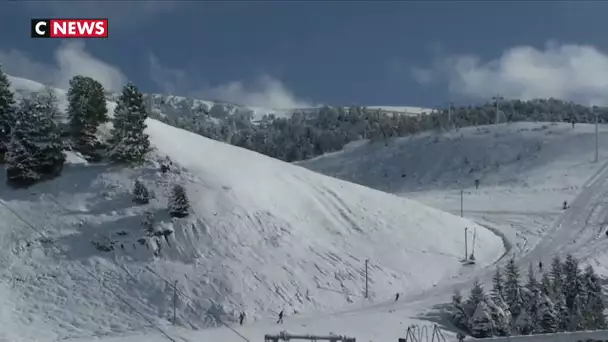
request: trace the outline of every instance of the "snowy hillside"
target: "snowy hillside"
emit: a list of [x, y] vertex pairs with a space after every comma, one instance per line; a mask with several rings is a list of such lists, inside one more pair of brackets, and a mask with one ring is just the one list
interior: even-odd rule
[[[12, 328], [0, 330], [0, 339], [13, 341], [50, 340], [152, 330], [151, 325], [167, 326], [173, 314], [173, 282], [178, 281], [177, 319], [179, 326], [189, 329], [218, 324], [213, 316], [232, 322], [241, 311], [246, 311], [249, 320], [273, 316], [284, 308], [287, 315], [314, 310], [329, 311], [361, 305], [365, 279], [364, 263], [369, 258], [369, 281], [371, 302], [391, 300], [396, 292], [414, 295], [462, 271], [463, 237], [464, 226], [476, 232], [475, 251], [479, 267], [492, 264], [503, 252], [502, 240], [491, 232], [468, 221], [403, 198], [325, 176], [245, 150], [214, 141], [149, 119], [148, 132], [159, 159], [170, 157], [174, 164], [170, 173], [161, 174], [157, 160], [135, 170], [103, 165], [88, 165], [72, 153], [61, 178], [34, 186], [26, 190], [12, 190], [5, 187], [4, 173], [0, 178], [1, 304], [0, 321]], [[169, 188], [179, 183], [186, 187], [194, 213], [185, 219], [170, 219], [166, 210]], [[130, 193], [134, 179], [141, 179], [156, 196], [147, 206], [134, 205]], [[145, 236], [141, 223], [145, 211], [151, 211], [162, 229], [170, 233], [164, 237], [152, 238]], [[12, 78], [14, 89], [22, 95], [43, 88], [34, 82]], [[112, 251], [97, 250], [92, 242], [101, 244]], [[57, 96], [65, 103], [65, 92], [57, 90]]]

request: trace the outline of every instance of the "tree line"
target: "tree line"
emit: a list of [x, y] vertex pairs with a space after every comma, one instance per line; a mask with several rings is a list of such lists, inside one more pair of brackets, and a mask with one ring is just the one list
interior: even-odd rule
[[[217, 140], [248, 149], [288, 162], [304, 160], [326, 153], [340, 150], [349, 142], [361, 139], [382, 140], [393, 137], [401, 137], [427, 131], [442, 131], [464, 127], [494, 124], [496, 116], [496, 107], [494, 103], [488, 103], [476, 106], [455, 106], [438, 110], [432, 113], [417, 115], [395, 115], [358, 106], [346, 107], [324, 107], [312, 112], [295, 112], [291, 117], [277, 117], [273, 115], [267, 115], [257, 122], [253, 122], [251, 113], [241, 112], [236, 115], [221, 115], [222, 105], [215, 105], [207, 111], [198, 107], [192, 110], [189, 103], [183, 105], [189, 108], [179, 108], [177, 115], [163, 115], [155, 112], [151, 113], [151, 117], [180, 128]], [[594, 123], [597, 112], [601, 123], [608, 121], [608, 108], [588, 107], [573, 103], [550, 98], [525, 101], [516, 100], [500, 102], [499, 122], [537, 121]], [[168, 111], [170, 106], [163, 106], [163, 112]]]
[[530, 263], [526, 281], [522, 283], [520, 271], [512, 258], [504, 268], [504, 275], [498, 267], [493, 278], [491, 291], [486, 292], [479, 281], [475, 281], [466, 300], [457, 291], [453, 296], [451, 306], [448, 313], [456, 326], [476, 338], [578, 331], [602, 329], [606, 328], [605, 308], [600, 279], [590, 264], [581, 272], [578, 260], [571, 255], [567, 255], [563, 261], [557, 256], [553, 258], [550, 268], [547, 272], [542, 271], [538, 279], [533, 267]]
[[[118, 100], [111, 121], [108, 115], [104, 88], [99, 82], [89, 77], [79, 75], [72, 77], [67, 95], [67, 125], [63, 127], [60, 120], [62, 115], [58, 108], [58, 100], [52, 88], [47, 87], [44, 92], [34, 93], [16, 102], [7, 76], [0, 69], [0, 162], [5, 164], [8, 185], [19, 187], [28, 186], [40, 181], [60, 176], [66, 158], [63, 150], [75, 150], [90, 162], [99, 162], [105, 159], [117, 164], [141, 164], [151, 149], [148, 135], [145, 133], [147, 113], [142, 94], [133, 83], [126, 83]], [[108, 122], [112, 124], [109, 139], [104, 139], [100, 135], [99, 126]]]

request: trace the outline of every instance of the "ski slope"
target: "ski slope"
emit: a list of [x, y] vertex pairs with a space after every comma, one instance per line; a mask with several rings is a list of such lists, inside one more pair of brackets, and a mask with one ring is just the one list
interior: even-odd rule
[[[606, 233], [608, 225], [608, 163], [604, 151], [608, 145], [608, 129], [604, 125], [599, 128], [599, 161], [594, 163], [595, 141], [594, 126], [545, 123], [515, 123], [500, 125], [468, 128], [446, 134], [425, 134], [383, 142], [354, 144], [341, 151], [299, 163], [313, 170], [402, 195], [453, 213], [460, 213], [462, 202], [463, 215], [502, 234], [511, 248], [509, 253], [496, 264], [502, 264], [513, 256], [522, 270], [526, 270], [529, 263], [535, 265], [540, 261], [548, 265], [552, 256], [570, 253], [593, 266], [603, 276], [608, 275], [606, 267], [608, 244]], [[427, 312], [427, 319], [437, 318], [439, 305], [449, 302], [453, 290], [467, 291], [475, 278], [489, 285], [494, 269], [490, 268], [461, 274], [426, 291], [405, 298], [401, 303], [372, 306], [353, 314], [369, 317], [392, 310], [396, 312]], [[571, 207], [563, 211], [561, 205], [565, 199]], [[479, 190], [474, 187], [475, 179], [480, 180]]]
[[[411, 294], [423, 291], [460, 273], [464, 226], [476, 231], [476, 257], [480, 268], [491, 264], [504, 253], [502, 239], [490, 231], [469, 221], [404, 198], [326, 176], [249, 151], [215, 141], [148, 119], [148, 133], [156, 150], [147, 165], [131, 169], [102, 164], [90, 165], [72, 153], [61, 177], [23, 190], [12, 190], [5, 186], [4, 173], [0, 178], [0, 320], [7, 329], [0, 330], [0, 341], [41, 341], [142, 336], [146, 341], [164, 337], [158, 329], [187, 338], [194, 338], [195, 330], [221, 324], [214, 316], [232, 325], [240, 311], [246, 311], [248, 323], [259, 320], [261, 325], [252, 324], [250, 332], [258, 340], [257, 329], [282, 310], [303, 330], [302, 323], [326, 312], [355, 310], [369, 304], [391, 301], [395, 293]], [[166, 212], [167, 196], [173, 184], [182, 184], [187, 190], [194, 211], [187, 219], [170, 219]], [[160, 229], [173, 232], [165, 239], [146, 237], [140, 223], [146, 210], [152, 212]], [[133, 181], [140, 178], [155, 196], [147, 206], [133, 205], [130, 193]], [[226, 328], [197, 332], [224, 341], [239, 337]], [[22, 81], [13, 88], [22, 95], [41, 90], [43, 85]], [[178, 283], [177, 320], [179, 329], [170, 326], [173, 314], [173, 281]], [[363, 301], [366, 258], [369, 262], [370, 299]], [[170, 173], [162, 174], [158, 165], [168, 156], [174, 162]], [[115, 246], [111, 252], [97, 250], [91, 242]], [[65, 91], [55, 90], [65, 107]]]

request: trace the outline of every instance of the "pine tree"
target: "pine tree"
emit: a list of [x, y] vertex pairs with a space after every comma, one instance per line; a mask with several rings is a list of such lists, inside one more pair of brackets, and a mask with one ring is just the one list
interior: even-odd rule
[[175, 185], [172, 190], [170, 197], [169, 196], [168, 208], [170, 216], [175, 217], [184, 217], [189, 214], [190, 206], [189, 201], [187, 197], [185, 189], [180, 185]]
[[594, 330], [605, 329], [607, 325], [605, 316], [604, 315], [605, 306], [603, 301], [602, 288], [599, 278], [590, 264], [585, 269], [583, 276], [583, 282], [586, 302], [583, 314], [583, 325], [585, 329]]
[[498, 265], [495, 273], [492, 279], [493, 286], [492, 291], [495, 296], [498, 296], [502, 299], [504, 299], [504, 283], [501, 272], [499, 267]]
[[563, 332], [568, 331], [569, 324], [570, 320], [570, 315], [565, 302], [565, 298], [562, 292], [555, 294], [556, 298], [554, 302], [554, 308], [557, 315], [558, 321], [558, 332]]
[[101, 155], [98, 151], [101, 147], [101, 143], [97, 140], [96, 133], [99, 125], [108, 121], [107, 108], [103, 86], [92, 78], [78, 75], [74, 77], [70, 80], [70, 88], [68, 92], [68, 116], [74, 142], [75, 149], [85, 155], [89, 160], [96, 161], [101, 160]]
[[136, 180], [134, 183], [133, 192], [133, 201], [138, 204], [147, 204], [149, 203], [150, 195], [148, 190], [146, 186], [140, 180]]
[[582, 279], [578, 265], [578, 261], [572, 255], [568, 254], [563, 265], [564, 282], [562, 291], [564, 295], [566, 307], [568, 310], [569, 318], [568, 331], [576, 331], [582, 328], [583, 321], [582, 312], [584, 303], [581, 297], [584, 293], [582, 283]]
[[11, 129], [15, 124], [15, 110], [16, 112], [14, 95], [10, 89], [10, 83], [7, 76], [2, 71], [0, 65], [0, 163], [4, 162], [4, 156], [7, 151], [11, 135]]
[[66, 159], [63, 150], [63, 146], [60, 129], [55, 119], [59, 117], [59, 110], [57, 104], [57, 98], [51, 89], [48, 87], [46, 93], [41, 94], [36, 97], [35, 102], [38, 113], [38, 119], [35, 124], [38, 130], [38, 135], [33, 137], [35, 143], [38, 150], [36, 155], [39, 166], [39, 172], [46, 178], [50, 178], [58, 176], [61, 172]]
[[520, 329], [529, 333], [533, 333], [540, 329], [539, 327], [540, 321], [537, 313], [538, 309], [538, 303], [540, 299], [540, 288], [534, 272], [534, 267], [530, 262], [528, 272], [528, 279], [524, 291], [522, 291], [522, 296], [524, 300], [524, 308], [527, 313], [525, 322], [523, 319], [520, 323], [526, 326], [520, 326]]
[[493, 290], [489, 298], [485, 300], [490, 308], [491, 314], [492, 319], [494, 323], [494, 334], [500, 336], [505, 336], [510, 335], [512, 322], [511, 323], [512, 317], [507, 305], [499, 294], [494, 291]]
[[483, 286], [478, 279], [475, 279], [465, 306], [465, 311], [469, 317], [471, 317], [479, 304], [484, 298], [484, 291]]
[[563, 282], [563, 265], [560, 258], [556, 255], [552, 260], [550, 274], [552, 282], [552, 287], [553, 293], [557, 295], [557, 294], [562, 292]]
[[19, 118], [15, 123], [11, 131], [11, 137], [6, 154], [6, 167], [7, 181], [10, 185], [19, 187], [30, 185], [41, 179], [41, 175], [39, 171], [39, 165], [36, 156], [37, 151], [33, 142], [33, 139], [35, 130], [34, 123], [37, 117], [35, 103], [29, 99], [24, 99], [19, 105], [16, 113]]
[[542, 275], [540, 286], [541, 290], [543, 293], [551, 298], [553, 298], [553, 290], [551, 281], [548, 274], [545, 271]]
[[144, 161], [145, 156], [150, 150], [150, 144], [148, 135], [144, 133], [146, 126], [145, 121], [147, 117], [146, 109], [143, 100], [142, 95], [134, 84], [129, 83], [124, 87], [114, 112], [113, 128], [111, 134], [109, 155], [112, 161], [122, 163], [140, 163]]
[[478, 303], [478, 304], [474, 312], [469, 321], [470, 330], [473, 337], [480, 338], [490, 337], [494, 335], [494, 324], [492, 318], [490, 309], [486, 302], [483, 300]]
[[520, 276], [519, 271], [515, 263], [515, 259], [511, 259], [507, 264], [505, 268], [505, 276], [504, 291], [505, 301], [509, 307], [509, 309], [512, 315], [515, 321], [523, 309], [523, 301], [521, 293]]
[[543, 292], [540, 296], [538, 303], [538, 313], [537, 313], [539, 321], [539, 333], [554, 333], [558, 331], [558, 324], [559, 322], [558, 315], [552, 302], [548, 295]]
[[459, 291], [456, 289], [452, 297], [452, 304], [450, 313], [451, 315], [452, 321], [458, 328], [463, 329], [468, 329], [468, 323], [469, 317], [465, 311], [464, 306], [462, 301], [462, 297]]

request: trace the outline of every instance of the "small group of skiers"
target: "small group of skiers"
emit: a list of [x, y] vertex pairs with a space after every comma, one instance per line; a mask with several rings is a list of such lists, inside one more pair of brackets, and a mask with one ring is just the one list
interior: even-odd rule
[[[243, 326], [244, 320], [246, 316], [245, 312], [241, 312], [239, 315], [239, 324]], [[277, 324], [279, 324], [283, 323], [284, 310], [281, 310], [278, 316]]]

